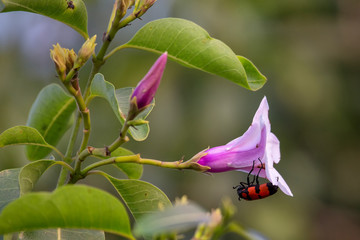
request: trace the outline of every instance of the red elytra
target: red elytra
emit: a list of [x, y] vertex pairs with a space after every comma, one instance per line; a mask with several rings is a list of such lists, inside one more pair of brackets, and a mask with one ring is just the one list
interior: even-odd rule
[[[272, 195], [276, 193], [278, 189], [278, 186], [274, 185], [270, 182], [266, 183], [260, 185], [258, 179], [260, 172], [263, 168], [263, 165], [260, 159], [257, 159], [260, 161], [261, 165], [260, 169], [255, 178], [255, 175], [251, 184], [249, 178], [251, 173], [254, 169], [255, 162], [254, 160], [252, 168], [250, 171], [247, 177], [247, 183], [241, 182], [240, 181], [240, 185], [234, 187], [234, 189], [237, 188], [238, 198], [240, 200], [242, 199], [250, 201], [253, 200], [262, 199]], [[256, 184], [253, 183], [256, 181]]]

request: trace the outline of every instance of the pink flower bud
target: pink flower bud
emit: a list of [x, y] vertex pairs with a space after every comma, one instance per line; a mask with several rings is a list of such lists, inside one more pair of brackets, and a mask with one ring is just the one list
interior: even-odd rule
[[131, 96], [131, 101], [132, 103], [134, 98], [136, 99], [137, 109], [141, 109], [145, 107], [150, 104], [154, 97], [159, 85], [166, 65], [167, 59], [167, 51], [160, 56], [145, 76], [138, 84], [135, 89]]

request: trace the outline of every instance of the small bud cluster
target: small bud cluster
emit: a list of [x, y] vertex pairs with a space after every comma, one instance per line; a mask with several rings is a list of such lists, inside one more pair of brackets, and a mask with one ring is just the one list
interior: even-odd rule
[[77, 70], [84, 65], [89, 58], [90, 58], [94, 51], [96, 45], [95, 41], [96, 39], [96, 35], [90, 39], [86, 40], [86, 41], [81, 48], [77, 55], [73, 49], [62, 48], [59, 44], [53, 45], [53, 49], [50, 49], [50, 56], [53, 61], [55, 65], [56, 71], [59, 77], [63, 81], [65, 80], [68, 73], [73, 69]]
[[[67, 60], [70, 59], [72, 60], [72, 57], [69, 57], [73, 54], [68, 54], [73, 52], [75, 51], [63, 48], [57, 43], [56, 45], [53, 45], [53, 49], [50, 50], [50, 56], [52, 60], [53, 60], [55, 64], [56, 70], [60, 78], [61, 79], [65, 79], [66, 75], [68, 72], [69, 71], [68, 66], [69, 66], [72, 64]], [[75, 54], [75, 58], [76, 58], [76, 54], [74, 53]], [[71, 68], [70, 69], [73, 67], [71, 65]]]

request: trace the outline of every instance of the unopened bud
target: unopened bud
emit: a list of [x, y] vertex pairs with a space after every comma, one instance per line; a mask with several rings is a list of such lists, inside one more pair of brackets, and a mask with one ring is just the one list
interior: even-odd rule
[[71, 50], [67, 49], [66, 49], [65, 54], [66, 52], [66, 64], [67, 72], [66, 70], [67, 74], [73, 67], [77, 57], [77, 55], [72, 48]]
[[147, 8], [149, 8], [158, 0], [147, 0], [145, 4]]
[[78, 68], [84, 65], [89, 58], [91, 57], [94, 52], [95, 47], [96, 45], [95, 40], [96, 42], [96, 35], [94, 35], [91, 39], [87, 39], [80, 49], [78, 53], [78, 56], [75, 63], [75, 67]]
[[136, 2], [135, 5], [134, 13], [136, 14], [136, 17], [139, 17], [143, 15], [157, 0], [140, 0]]
[[166, 65], [167, 59], [167, 51], [161, 55], [148, 72], [143, 79], [139, 82], [131, 96], [130, 101], [131, 106], [129, 111], [133, 111], [132, 114], [137, 113], [141, 111], [147, 107], [152, 101], [160, 83]]
[[61, 80], [64, 80], [66, 76], [66, 53], [65, 55], [66, 50], [63, 48], [57, 43], [56, 45], [53, 45], [53, 49], [50, 49], [50, 56], [52, 60], [53, 60], [55, 64], [56, 70]]
[[126, 13], [128, 8], [134, 4], [134, 0], [118, 0], [116, 1], [117, 9], [117, 14], [121, 16], [122, 18]]

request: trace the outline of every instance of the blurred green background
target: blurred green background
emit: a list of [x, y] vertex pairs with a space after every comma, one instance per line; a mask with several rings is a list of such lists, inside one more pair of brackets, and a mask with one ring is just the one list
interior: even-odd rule
[[[238, 208], [236, 218], [244, 227], [255, 230], [270, 239], [358, 239], [360, 235], [360, 174], [356, 172], [360, 167], [360, 2], [356, 0], [277, 1], [215, 0], [159, 0], [144, 17], [119, 33], [113, 47], [127, 41], [145, 22], [164, 17], [179, 17], [194, 21], [208, 31], [212, 37], [222, 40], [238, 54], [250, 58], [268, 79], [267, 84], [257, 92], [250, 92], [227, 80], [169, 62], [156, 98], [156, 106], [149, 119], [151, 128], [150, 137], [144, 142], [131, 142], [124, 146], [147, 157], [168, 161], [179, 160], [183, 155], [187, 159], [206, 147], [222, 145], [243, 134], [250, 124], [260, 101], [266, 94], [270, 107], [270, 119], [273, 131], [281, 141], [282, 160], [276, 167], [290, 187], [295, 197], [286, 196], [281, 192], [265, 200], [250, 202], [238, 202], [236, 192], [231, 188], [246, 177], [245, 173], [235, 172], [207, 175], [189, 171], [175, 171], [146, 166], [142, 179], [150, 182], [162, 189], [172, 200], [183, 195], [209, 210], [218, 206], [224, 196], [229, 196]], [[40, 90], [49, 83], [58, 82], [54, 69], [49, 57], [49, 48], [58, 42], [64, 47], [78, 49], [82, 43], [81, 37], [67, 26], [44, 17], [22, 12], [0, 14], [0, 132], [16, 125], [24, 125], [31, 105]], [[145, 74], [157, 56], [138, 50], [124, 50], [112, 57], [102, 69], [105, 78], [117, 87], [134, 86]], [[112, 142], [118, 134], [120, 127], [109, 106], [101, 99], [91, 104], [93, 131], [91, 137], [91, 145], [101, 147]], [[98, 43], [106, 28], [113, 1], [88, 0], [87, 4], [89, 16], [89, 35], [98, 34]], [[20, 167], [27, 162], [22, 147], [12, 147], [0, 150], [0, 169]], [[58, 169], [51, 169], [39, 184], [38, 189], [54, 189]], [[93, 176], [86, 180], [88, 184], [102, 187], [115, 194], [110, 185], [101, 177]], [[81, 73], [80, 77], [85, 82], [89, 69], [89, 64]], [[67, 135], [60, 144], [60, 149], [65, 149]], [[223, 239], [237, 239], [233, 234]]]

